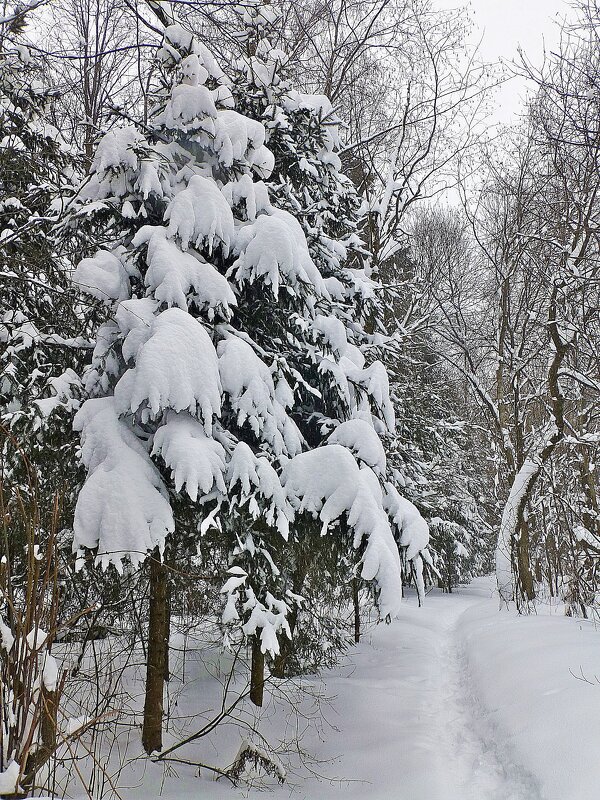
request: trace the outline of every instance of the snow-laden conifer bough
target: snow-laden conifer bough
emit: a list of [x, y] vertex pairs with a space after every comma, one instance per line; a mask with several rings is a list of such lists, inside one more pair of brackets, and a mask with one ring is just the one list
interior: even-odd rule
[[[278, 159], [264, 143], [301, 119], [324, 132], [313, 165], [304, 157], [295, 165], [314, 186], [315, 198], [326, 184], [343, 188], [347, 204], [352, 184], [339, 173], [339, 122], [326, 97], [298, 94], [281, 82], [265, 126], [236, 108], [232, 84], [207, 49], [178, 24], [167, 27], [159, 56], [164, 80], [148, 127], [143, 133], [130, 124], [110, 131], [99, 141], [89, 179], [80, 191], [71, 224], [90, 219], [110, 232], [111, 244], [82, 260], [73, 273], [77, 286], [106, 305], [107, 319], [98, 332], [92, 363], [83, 378], [88, 398], [75, 416], [87, 477], [75, 507], [74, 550], [96, 550], [96, 562], [121, 569], [125, 558], [138, 565], [153, 549], [162, 554], [167, 536], [176, 534], [172, 502], [185, 496], [197, 509], [197, 548], [209, 531], [222, 537], [231, 553], [229, 576], [224, 582], [223, 624], [260, 637], [262, 653], [278, 654], [281, 636], [289, 636], [288, 612], [297, 599], [286, 587], [281, 555], [287, 541], [305, 531], [307, 519], [317, 535], [337, 536], [343, 518], [351, 530], [360, 575], [377, 586], [380, 616], [396, 615], [402, 599], [400, 545], [420, 576], [427, 554], [427, 525], [386, 479], [386, 460], [381, 438], [394, 428], [385, 367], [365, 354], [378, 337], [364, 333], [364, 309], [375, 305], [377, 287], [364, 263], [364, 251], [355, 233], [340, 241], [324, 233], [323, 220], [333, 215], [327, 202], [314, 204], [311, 218], [294, 197], [292, 180], [275, 191], [267, 185]], [[241, 69], [270, 87], [283, 56], [260, 37], [257, 52]], [[248, 6], [249, 26], [260, 33], [263, 10]]]

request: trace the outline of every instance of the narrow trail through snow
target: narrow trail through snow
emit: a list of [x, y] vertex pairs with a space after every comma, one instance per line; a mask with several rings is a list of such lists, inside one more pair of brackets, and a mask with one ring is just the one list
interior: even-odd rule
[[477, 596], [456, 595], [455, 599], [446, 596], [442, 613], [436, 618], [439, 625], [438, 660], [440, 683], [432, 692], [436, 706], [432, 716], [437, 719], [440, 743], [437, 769], [447, 778], [441, 797], [447, 800], [541, 800], [541, 795], [534, 779], [525, 770], [514, 763], [507, 752], [499, 747], [487, 713], [473, 689], [460, 634], [461, 617], [477, 600]]
[[461, 589], [451, 596], [432, 592], [423, 608], [417, 608], [408, 600], [397, 623], [385, 628], [379, 625], [365, 644], [352, 653], [353, 672], [331, 676], [327, 681], [328, 691], [337, 694], [345, 751], [339, 761], [338, 774], [350, 777], [358, 782], [306, 791], [304, 796], [321, 800], [338, 797], [366, 800], [544, 800], [534, 778], [513, 759], [490, 722], [489, 710], [482, 706], [471, 682], [461, 634], [461, 618], [478, 603], [490, 603], [490, 591], [484, 584]]

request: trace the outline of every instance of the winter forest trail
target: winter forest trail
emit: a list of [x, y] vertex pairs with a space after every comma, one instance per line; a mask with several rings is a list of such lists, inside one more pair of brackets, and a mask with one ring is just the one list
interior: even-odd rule
[[[378, 625], [366, 630], [360, 645], [350, 650], [346, 664], [324, 675], [325, 694], [332, 699], [321, 736], [315, 732], [305, 735], [302, 746], [323, 761], [318, 771], [330, 781], [291, 775], [292, 794], [288, 784], [274, 788], [271, 797], [304, 800], [500, 800], [546, 800], [533, 777], [512, 757], [505, 736], [490, 723], [491, 716], [475, 689], [469, 670], [464, 634], [469, 631], [469, 616], [494, 627], [499, 609], [489, 580], [481, 580], [450, 595], [434, 591], [427, 596], [424, 607], [418, 608], [414, 597], [406, 598], [399, 619], [390, 625]], [[214, 800], [233, 797], [231, 792], [213, 783], [206, 796]], [[250, 798], [263, 796], [250, 790]]]
[[439, 674], [439, 685], [431, 688], [436, 705], [432, 710], [432, 722], [437, 720], [436, 733], [439, 738], [434, 754], [437, 764], [435, 771], [443, 778], [443, 784], [438, 797], [443, 800], [541, 800], [541, 794], [534, 778], [509, 758], [507, 752], [501, 750], [495, 738], [495, 731], [489, 720], [488, 712], [473, 687], [461, 633], [461, 620], [465, 612], [480, 601], [479, 590], [469, 587], [453, 597], [448, 597], [436, 621], [439, 625], [436, 663]]
[[[500, 752], [487, 713], [471, 684], [461, 633], [461, 623], [465, 614], [480, 604], [490, 605], [490, 592], [487, 584], [466, 587], [451, 595], [430, 594], [424, 607], [419, 609], [407, 602], [399, 621], [389, 628], [379, 627], [371, 638], [371, 653], [360, 650], [355, 659], [356, 671], [343, 682], [355, 684], [355, 694], [339, 686], [340, 698], [355, 695], [361, 708], [345, 709], [347, 714], [362, 721], [356, 732], [355, 753], [345, 752], [342, 763], [357, 765], [370, 773], [367, 783], [346, 785], [345, 797], [390, 800], [542, 800], [534, 778], [513, 762], [506, 750]], [[328, 690], [337, 689], [329, 679]], [[330, 797], [328, 791], [318, 797]], [[331, 796], [341, 796], [336, 790]], [[345, 744], [349, 744], [345, 730]]]
[[[317, 759], [320, 779], [292, 766], [286, 784], [273, 787], [268, 796], [276, 800], [567, 800], [597, 800], [600, 771], [596, 745], [600, 740], [600, 687], [595, 679], [600, 661], [600, 631], [596, 623], [565, 617], [563, 608], [539, 607], [538, 613], [524, 618], [511, 609], [499, 609], [492, 580], [481, 578], [449, 595], [432, 590], [421, 609], [413, 596], [406, 597], [398, 619], [391, 624], [366, 627], [361, 643], [349, 650], [344, 664], [307, 682], [330, 698], [319, 730], [308, 726], [299, 744]], [[226, 787], [204, 775], [200, 795], [208, 800], [264, 799], [264, 792]], [[164, 781], [163, 800], [186, 800], [198, 797], [198, 778], [191, 775], [182, 782]], [[275, 725], [283, 716], [269, 698], [263, 722]], [[240, 745], [233, 740], [223, 743], [222, 756]], [[155, 784], [160, 775], [149, 770], [144, 779]], [[150, 797], [135, 790], [126, 800]]]

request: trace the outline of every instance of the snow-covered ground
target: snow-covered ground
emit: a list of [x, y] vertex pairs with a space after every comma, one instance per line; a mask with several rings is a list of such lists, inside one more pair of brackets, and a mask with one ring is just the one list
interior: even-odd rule
[[[323, 731], [306, 733], [301, 745], [323, 761], [317, 771], [333, 780], [291, 775], [292, 785], [275, 786], [267, 795], [280, 800], [291, 796], [313, 800], [529, 800], [596, 800], [600, 794], [600, 682], [600, 632], [593, 623], [567, 618], [559, 613], [520, 617], [513, 611], [499, 608], [491, 579], [480, 579], [450, 595], [430, 592], [422, 609], [409, 597], [397, 621], [390, 626], [378, 625], [368, 632], [359, 646], [351, 650], [345, 665], [325, 675], [325, 694], [335, 696]], [[133, 774], [128, 781], [131, 788], [121, 792], [125, 800], [163, 796], [169, 800], [203, 797], [211, 800], [266, 796], [258, 791], [237, 789], [183, 765], [176, 765], [176, 773], [166, 774], [162, 765], [147, 765], [138, 787]], [[202, 701], [202, 678], [185, 702], [186, 711]], [[213, 752], [213, 763], [225, 764], [234, 753]], [[193, 756], [193, 745], [185, 754]]]

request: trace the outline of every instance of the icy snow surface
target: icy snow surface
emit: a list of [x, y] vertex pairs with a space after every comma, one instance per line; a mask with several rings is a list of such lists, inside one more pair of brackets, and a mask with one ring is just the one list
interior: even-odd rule
[[0, 794], [4, 795], [7, 794], [12, 794], [19, 789], [17, 785], [20, 773], [20, 767], [18, 763], [12, 759], [4, 771], [0, 772]]

